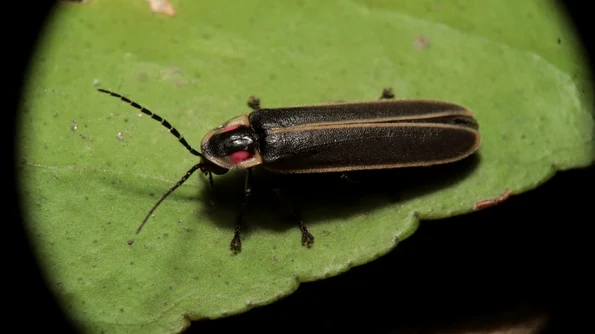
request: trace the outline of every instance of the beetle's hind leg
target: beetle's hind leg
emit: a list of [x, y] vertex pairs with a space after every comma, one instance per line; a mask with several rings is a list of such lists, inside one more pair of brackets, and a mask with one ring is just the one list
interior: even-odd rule
[[347, 172], [342, 172], [339, 177], [343, 180], [349, 183], [354, 184], [358, 184], [362, 182], [357, 178], [351, 173], [351, 174]]
[[295, 207], [291, 201], [284, 195], [280, 188], [276, 187], [273, 190], [280, 202], [290, 208], [290, 212], [293, 220], [298, 222], [298, 225], [300, 229], [301, 235], [301, 241], [302, 245], [309, 248], [313, 245], [314, 241], [314, 236], [309, 232], [307, 228], [304, 224], [299, 211]]
[[393, 92], [392, 88], [388, 87], [390, 88], [384, 88], [382, 92], [382, 94], [380, 98], [381, 100], [384, 99], [394, 99], [395, 97], [395, 96]]
[[254, 96], [250, 96], [248, 99], [247, 104], [249, 107], [255, 111], [261, 109], [260, 103], [260, 99], [259, 98]]
[[245, 185], [244, 197], [242, 205], [236, 219], [235, 229], [233, 238], [230, 244], [230, 248], [234, 253], [238, 253], [241, 249], [241, 232], [243, 224], [244, 217], [247, 206], [252, 194], [252, 182], [251, 184], [252, 174], [251, 169], [247, 169]]

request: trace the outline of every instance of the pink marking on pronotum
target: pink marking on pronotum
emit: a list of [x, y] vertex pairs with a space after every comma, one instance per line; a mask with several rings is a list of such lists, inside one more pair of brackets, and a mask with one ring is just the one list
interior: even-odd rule
[[235, 125], [228, 127], [222, 130], [221, 133], [223, 133], [227, 132], [232, 131], [239, 128], [241, 126], [239, 125]]
[[501, 203], [502, 202], [512, 196], [512, 191], [507, 189], [506, 191], [499, 196], [495, 198], [483, 200], [476, 202], [474, 206], [474, 210], [476, 211], [491, 207]]
[[236, 164], [238, 164], [252, 157], [252, 155], [247, 151], [238, 151], [229, 155], [230, 159]]

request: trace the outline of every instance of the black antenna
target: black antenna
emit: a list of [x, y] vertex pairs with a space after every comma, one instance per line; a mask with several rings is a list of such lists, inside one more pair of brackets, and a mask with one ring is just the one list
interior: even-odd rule
[[138, 235], [142, 228], [148, 220], [151, 215], [164, 199], [176, 189], [180, 186], [197, 170], [203, 166], [203, 165], [204, 164], [200, 163], [193, 166], [176, 184], [167, 191], [151, 209], [142, 222], [138, 228], [136, 232]]
[[108, 94], [114, 97], [118, 98], [123, 101], [138, 109], [145, 114], [150, 116], [153, 119], [159, 122], [165, 127], [178, 139], [180, 143], [194, 155], [197, 156], [202, 156], [198, 151], [191, 147], [188, 143], [179, 132], [176, 128], [175, 128], [166, 120], [142, 106], [126, 97], [110, 91], [103, 89], [99, 88], [98, 91], [104, 93]]
[[[202, 155], [188, 144], [188, 143], [179, 132], [176, 128], [175, 128], [166, 120], [135, 102], [124, 96], [104, 89], [99, 88], [97, 91], [108, 94], [121, 100], [129, 104], [160, 123], [170, 131], [188, 151], [194, 155], [201, 157]], [[137, 229], [136, 233], [139, 233], [152, 214], [165, 198], [171, 194], [176, 189], [182, 185], [195, 171], [204, 167], [202, 162], [195, 165], [172, 187], [163, 195], [151, 209]], [[211, 185], [212, 185], [212, 175], [208, 170], [204, 173], [208, 173]]]

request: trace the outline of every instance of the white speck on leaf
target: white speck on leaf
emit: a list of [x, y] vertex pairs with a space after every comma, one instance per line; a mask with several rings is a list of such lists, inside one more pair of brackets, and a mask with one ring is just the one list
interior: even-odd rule
[[152, 12], [157, 13], [164, 13], [167, 15], [171, 16], [175, 16], [176, 12], [171, 3], [167, 0], [147, 0], [152, 11]]

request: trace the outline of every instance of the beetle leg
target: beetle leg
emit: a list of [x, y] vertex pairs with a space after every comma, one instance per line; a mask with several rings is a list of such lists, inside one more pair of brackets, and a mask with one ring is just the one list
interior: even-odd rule
[[247, 171], [245, 185], [244, 197], [242, 205], [236, 219], [236, 224], [233, 238], [230, 245], [230, 249], [236, 253], [241, 250], [241, 231], [243, 223], [244, 216], [247, 205], [251, 196], [252, 190], [251, 178], [252, 174], [251, 167]]
[[350, 183], [355, 183], [357, 184], [361, 182], [348, 173], [345, 172], [340, 174], [340, 178]]
[[209, 180], [209, 181], [211, 188], [214, 188], [214, 184], [212, 174], [210, 171], [208, 174]]
[[250, 96], [247, 102], [247, 105], [252, 109], [255, 111], [261, 109], [260, 103], [260, 99], [254, 96]]
[[393, 92], [392, 88], [384, 88], [381, 95], [380, 99], [394, 99], [395, 97], [394, 93]]
[[290, 207], [291, 211], [292, 219], [296, 220], [300, 229], [301, 233], [301, 242], [303, 246], [310, 248], [314, 241], [314, 236], [309, 232], [307, 228], [304, 224], [301, 217], [300, 213], [294, 206], [291, 202], [283, 193], [279, 188], [275, 188], [274, 191], [280, 201], [286, 203]]
[[314, 242], [314, 236], [309, 232], [301, 219], [298, 219], [298, 222], [301, 233], [301, 239], [302, 245], [307, 247], [310, 248]]

